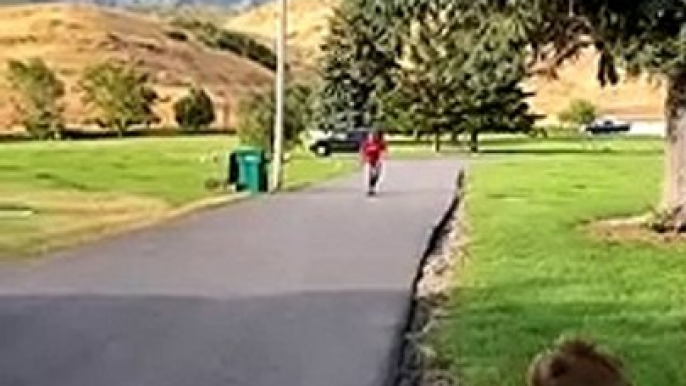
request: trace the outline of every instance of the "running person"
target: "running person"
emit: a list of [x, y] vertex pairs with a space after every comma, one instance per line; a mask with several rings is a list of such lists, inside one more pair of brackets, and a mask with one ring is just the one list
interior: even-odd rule
[[387, 146], [382, 134], [377, 131], [369, 132], [367, 139], [362, 143], [361, 150], [361, 155], [365, 164], [367, 169], [368, 185], [368, 195], [374, 195], [376, 192], [376, 187], [380, 178], [381, 170], [381, 160], [382, 156], [387, 150]]

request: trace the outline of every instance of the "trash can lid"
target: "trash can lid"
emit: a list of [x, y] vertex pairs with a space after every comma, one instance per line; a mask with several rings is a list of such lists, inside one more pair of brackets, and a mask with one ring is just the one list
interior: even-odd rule
[[264, 150], [258, 147], [251, 146], [245, 145], [240, 145], [240, 146], [234, 149], [233, 152], [237, 154], [263, 154]]

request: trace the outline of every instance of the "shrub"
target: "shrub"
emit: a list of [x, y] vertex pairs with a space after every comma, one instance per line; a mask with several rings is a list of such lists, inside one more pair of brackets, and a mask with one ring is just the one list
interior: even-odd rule
[[176, 30], [166, 31], [167, 38], [168, 37], [173, 40], [180, 41], [184, 42], [188, 40], [188, 37], [184, 32]]
[[[272, 151], [274, 120], [275, 122], [275, 92], [271, 89], [254, 95], [242, 101], [239, 107], [239, 121], [237, 132], [241, 143], [260, 147], [270, 152]], [[312, 114], [311, 105], [312, 91], [310, 87], [303, 85], [295, 85], [287, 88], [286, 92], [284, 126], [284, 146], [287, 151], [300, 144], [301, 135], [310, 124]]]
[[175, 120], [182, 128], [196, 130], [209, 125], [214, 121], [216, 117], [213, 103], [206, 91], [201, 88], [194, 87], [190, 89], [189, 93], [175, 102], [174, 107]]
[[222, 30], [217, 33], [213, 43], [214, 47], [223, 50], [232, 52], [256, 62], [266, 68], [272, 70], [276, 70], [277, 62], [277, 58], [273, 51], [267, 47], [246, 35], [238, 32], [226, 30]]
[[190, 32], [198, 41], [211, 48], [231, 52], [235, 54], [251, 60], [270, 70], [276, 70], [277, 59], [275, 53], [268, 47], [246, 34], [235, 31], [230, 31], [222, 28], [211, 22], [178, 18], [172, 21], [172, 25]]
[[83, 99], [85, 103], [96, 111], [97, 116], [95, 120], [105, 127], [115, 128], [121, 136], [132, 126], [140, 124], [147, 125], [159, 122], [159, 118], [154, 113], [153, 106], [159, 97], [150, 84], [150, 78], [148, 74], [140, 72], [133, 66], [117, 64], [112, 62], [105, 63], [89, 66], [82, 75], [79, 85], [83, 93]]
[[599, 115], [597, 107], [591, 102], [586, 100], [578, 99], [572, 101], [566, 110], [561, 112], [558, 117], [561, 122], [570, 125], [584, 125], [592, 123]]
[[251, 96], [241, 101], [239, 107], [239, 120], [237, 128], [237, 133], [241, 143], [245, 145], [256, 146], [264, 149], [271, 150], [272, 142], [272, 132], [274, 117], [273, 111], [274, 107], [273, 101], [267, 94], [260, 93]]
[[61, 101], [65, 94], [65, 85], [52, 70], [42, 59], [30, 59], [25, 62], [13, 60], [9, 61], [6, 77], [9, 84], [17, 96], [13, 101], [20, 116], [20, 120], [27, 132], [36, 138], [41, 139], [52, 136], [57, 138], [64, 126], [62, 116], [63, 108]]

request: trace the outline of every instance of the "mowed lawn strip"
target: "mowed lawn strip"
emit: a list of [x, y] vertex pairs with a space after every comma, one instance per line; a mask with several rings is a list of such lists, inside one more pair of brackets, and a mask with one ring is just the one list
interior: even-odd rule
[[684, 244], [660, 246], [646, 242], [610, 242], [593, 236], [584, 225], [595, 220], [647, 213], [659, 197], [662, 172], [661, 144], [655, 140], [626, 140], [622, 141], [596, 141], [592, 144], [554, 143], [525, 144], [515, 148], [490, 147], [490, 152], [509, 155], [480, 157], [484, 162], [474, 162], [470, 170], [467, 204], [468, 236], [468, 255], [457, 273], [457, 287], [449, 309], [449, 317], [435, 337], [441, 355], [464, 386], [520, 386], [525, 384], [525, 372], [531, 357], [563, 334], [579, 334], [596, 340], [621, 355], [636, 385], [665, 386], [686, 385], [686, 289], [686, 248]]
[[[171, 211], [198, 201], [225, 193], [208, 191], [204, 183], [207, 178], [221, 178], [225, 177], [228, 152], [238, 144], [234, 137], [197, 137], [113, 140], [78, 142], [43, 142], [6, 144], [0, 145], [0, 259], [21, 257], [58, 246], [67, 245], [164, 216]], [[321, 160], [303, 152], [296, 152], [287, 164], [286, 187], [299, 187], [353, 171], [356, 165], [350, 158], [342, 157]]]

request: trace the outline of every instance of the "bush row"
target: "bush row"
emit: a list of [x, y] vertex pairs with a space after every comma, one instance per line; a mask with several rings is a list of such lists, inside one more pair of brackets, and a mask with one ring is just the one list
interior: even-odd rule
[[276, 70], [277, 58], [273, 50], [246, 34], [221, 28], [210, 22], [180, 18], [175, 18], [171, 24], [180, 30], [172, 30], [167, 32], [167, 36], [175, 40], [182, 41], [187, 41], [189, 38], [187, 31], [196, 39], [205, 45], [211, 48], [230, 52], [253, 61], [272, 71]]
[[[153, 107], [159, 100], [159, 96], [152, 86], [149, 74], [139, 71], [134, 65], [106, 62], [87, 67], [82, 74], [77, 85], [89, 114], [81, 120], [84, 125], [92, 125], [108, 130], [114, 129], [116, 134], [121, 137], [131, 130], [142, 126], [146, 128], [160, 123], [160, 119], [156, 114]], [[67, 92], [64, 82], [55, 71], [39, 58], [33, 58], [25, 61], [11, 60], [7, 63], [6, 79], [11, 88], [12, 103], [16, 110], [18, 121], [26, 130], [28, 134], [38, 139], [61, 138], [86, 130], [69, 130], [64, 120], [64, 98]], [[174, 103], [174, 117], [178, 125], [186, 129], [195, 131], [209, 126], [216, 120], [214, 105], [208, 93], [202, 88], [195, 86], [189, 89], [188, 93]]]

